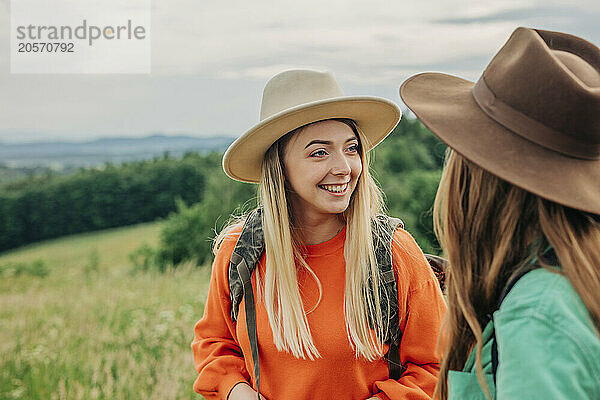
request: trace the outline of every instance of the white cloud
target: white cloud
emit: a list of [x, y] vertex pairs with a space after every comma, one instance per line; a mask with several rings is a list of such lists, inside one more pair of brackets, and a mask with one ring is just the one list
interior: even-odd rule
[[[479, 3], [471, 1], [439, 2], [336, 1], [324, 2], [319, 0], [267, 2], [216, 2], [212, 1], [192, 2], [176, 0], [167, 7], [158, 2], [153, 20], [155, 57], [153, 61], [153, 74], [199, 73], [217, 77], [258, 77], [264, 80], [279, 65], [323, 65], [334, 68], [349, 76], [355, 76], [368, 81], [385, 74], [377, 69], [386, 65], [397, 65], [400, 57], [404, 64], [415, 65], [436, 63], [474, 52], [479, 53], [489, 51], [489, 39], [498, 44], [514, 27], [514, 22], [486, 26], [478, 25], [451, 26], [434, 22], [443, 18], [477, 17], [528, 5], [522, 1], [494, 1]], [[264, 71], [263, 75], [256, 76], [258, 71]]]
[[381, 95], [398, 102], [397, 88], [401, 81], [414, 73], [426, 70], [438, 70], [475, 80], [515, 27], [520, 25], [542, 27], [579, 34], [596, 43], [600, 42], [600, 4], [595, 0], [570, 1], [566, 0], [488, 0], [484, 1], [460, 0], [419, 1], [309, 0], [298, 1], [232, 0], [226, 2], [213, 0], [152, 0], [152, 72], [151, 76], [67, 75], [16, 76], [8, 74], [8, 0], [0, 0], [0, 140], [4, 131], [31, 131], [38, 139], [50, 134], [74, 137], [81, 135], [141, 134], [159, 131], [176, 133], [219, 134], [239, 134], [253, 123], [257, 117], [262, 87], [269, 76], [288, 68], [307, 67], [332, 70], [343, 85], [366, 94]]

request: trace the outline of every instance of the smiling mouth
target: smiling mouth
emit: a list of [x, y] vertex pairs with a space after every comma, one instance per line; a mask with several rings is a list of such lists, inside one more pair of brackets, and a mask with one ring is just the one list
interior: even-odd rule
[[340, 194], [345, 193], [345, 192], [349, 186], [349, 182], [339, 185], [318, 185], [321, 189], [325, 190], [330, 193], [335, 194]]

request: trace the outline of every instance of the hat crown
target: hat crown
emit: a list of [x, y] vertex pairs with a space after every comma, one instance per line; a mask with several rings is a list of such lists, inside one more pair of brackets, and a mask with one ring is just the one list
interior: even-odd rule
[[[600, 157], [600, 48], [580, 38], [564, 33], [518, 28], [492, 60], [482, 75], [482, 85], [487, 87], [493, 98], [487, 110], [477, 95], [477, 84], [474, 90], [474, 97], [490, 117], [522, 136], [538, 144], [574, 157], [596, 159]], [[529, 124], [524, 122], [518, 126], [509, 126], [502, 122], [502, 112], [498, 112], [497, 102], [525, 116], [521, 120], [534, 120]], [[545, 131], [545, 136], [535, 132], [528, 136], [526, 124], [532, 126], [531, 131]], [[513, 123], [517, 118], [512, 114], [507, 120]]]
[[280, 73], [271, 78], [266, 85], [263, 94], [260, 115], [261, 121], [288, 109], [314, 102], [343, 96], [344, 95], [342, 90], [331, 73], [326, 71], [323, 72], [310, 70], [289, 70]]

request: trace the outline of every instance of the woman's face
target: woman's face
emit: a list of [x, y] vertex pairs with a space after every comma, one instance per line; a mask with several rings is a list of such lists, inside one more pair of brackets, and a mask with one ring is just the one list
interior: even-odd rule
[[291, 200], [295, 215], [303, 219], [316, 219], [344, 212], [348, 208], [351, 197], [362, 171], [362, 164], [359, 152], [360, 145], [357, 137], [351, 128], [343, 122], [332, 120], [327, 120], [308, 125], [293, 136], [287, 144], [284, 151], [284, 162], [287, 183], [292, 190]]

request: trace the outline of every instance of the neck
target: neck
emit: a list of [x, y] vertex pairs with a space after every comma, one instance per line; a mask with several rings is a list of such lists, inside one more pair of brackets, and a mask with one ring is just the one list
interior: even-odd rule
[[296, 216], [301, 237], [306, 245], [312, 245], [322, 243], [329, 240], [337, 235], [344, 227], [345, 223], [340, 215], [336, 214], [331, 214], [329, 215], [308, 215]]

